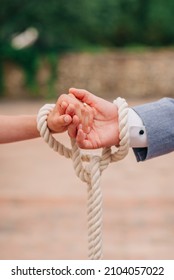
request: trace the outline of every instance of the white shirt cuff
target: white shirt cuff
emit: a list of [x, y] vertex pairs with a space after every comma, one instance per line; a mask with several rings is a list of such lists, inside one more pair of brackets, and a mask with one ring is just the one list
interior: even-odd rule
[[138, 148], [147, 147], [147, 136], [145, 127], [142, 120], [139, 116], [133, 109], [129, 108], [128, 115], [129, 136], [130, 138], [130, 147], [134, 148]]

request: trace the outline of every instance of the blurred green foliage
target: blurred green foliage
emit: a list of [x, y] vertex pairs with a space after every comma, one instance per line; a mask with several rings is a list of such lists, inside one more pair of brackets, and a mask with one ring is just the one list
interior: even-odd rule
[[[129, 45], [164, 46], [173, 45], [174, 41], [174, 26], [173, 22], [174, 4], [174, 0], [95, 0], [91, 1], [87, 0], [51, 0], [47, 1], [43, 0], [0, 0], [0, 71], [2, 74], [2, 64], [4, 60], [12, 60], [19, 64], [24, 68], [26, 75], [26, 81], [27, 85], [35, 87], [35, 74], [37, 70], [38, 60], [41, 55], [51, 54], [51, 60], [53, 72], [53, 79], [55, 76], [55, 63], [56, 55], [67, 51], [74, 50], [88, 49], [92, 47], [125, 47]], [[35, 27], [39, 33], [39, 37], [33, 46], [22, 50], [16, 50], [12, 48], [11, 43], [12, 36], [25, 30], [29, 27]], [[1, 93], [3, 88], [3, 80], [1, 75], [0, 83]]]

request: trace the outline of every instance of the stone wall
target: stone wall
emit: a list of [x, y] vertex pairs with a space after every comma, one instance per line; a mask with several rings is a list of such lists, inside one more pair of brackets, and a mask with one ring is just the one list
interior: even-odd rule
[[[112, 98], [115, 96], [129, 97], [130, 98], [152, 97], [156, 98], [166, 96], [174, 97], [174, 51], [155, 51], [139, 53], [113, 52], [92, 54], [90, 53], [67, 54], [61, 57], [57, 65], [57, 79], [55, 83], [56, 92], [59, 94], [67, 92], [69, 87], [73, 87], [84, 88], [100, 96], [107, 96], [107, 98]], [[6, 93], [7, 96], [14, 96], [18, 97], [23, 96], [27, 96], [28, 92], [25, 87], [24, 82], [24, 74], [20, 68], [11, 64], [6, 64], [4, 68]], [[38, 76], [39, 90], [42, 96], [46, 96], [48, 90], [48, 80], [50, 77], [50, 68], [47, 62], [43, 62], [38, 72]]]

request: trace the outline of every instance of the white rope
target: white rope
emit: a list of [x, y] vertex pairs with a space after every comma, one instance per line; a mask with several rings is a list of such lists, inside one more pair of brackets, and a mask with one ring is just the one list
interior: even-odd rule
[[[129, 150], [129, 140], [127, 119], [128, 117], [128, 105], [125, 100], [119, 97], [114, 102], [118, 108], [119, 135], [120, 142], [116, 152], [112, 153], [110, 148], [103, 148], [101, 156], [92, 155], [86, 154], [82, 154], [76, 143], [74, 139], [71, 139], [71, 150], [56, 140], [50, 132], [47, 126], [47, 117], [50, 111], [52, 111], [55, 105], [56, 104], [47, 104], [42, 107], [39, 111], [37, 118], [37, 127], [40, 132], [40, 134], [52, 149], [67, 158], [71, 158], [73, 162], [73, 166], [76, 174], [82, 181], [87, 183], [88, 187], [88, 201], [87, 205], [88, 225], [88, 231], [89, 259], [96, 259], [94, 260], [102, 259], [102, 194], [100, 186], [100, 181], [102, 172], [106, 169], [110, 162], [116, 162], [124, 158], [127, 154]], [[83, 161], [90, 162], [83, 167]]]

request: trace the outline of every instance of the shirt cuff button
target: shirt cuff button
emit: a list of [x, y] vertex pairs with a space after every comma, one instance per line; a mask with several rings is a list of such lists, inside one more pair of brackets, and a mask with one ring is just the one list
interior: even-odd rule
[[139, 135], [143, 135], [144, 134], [144, 130], [140, 130], [139, 133]]

